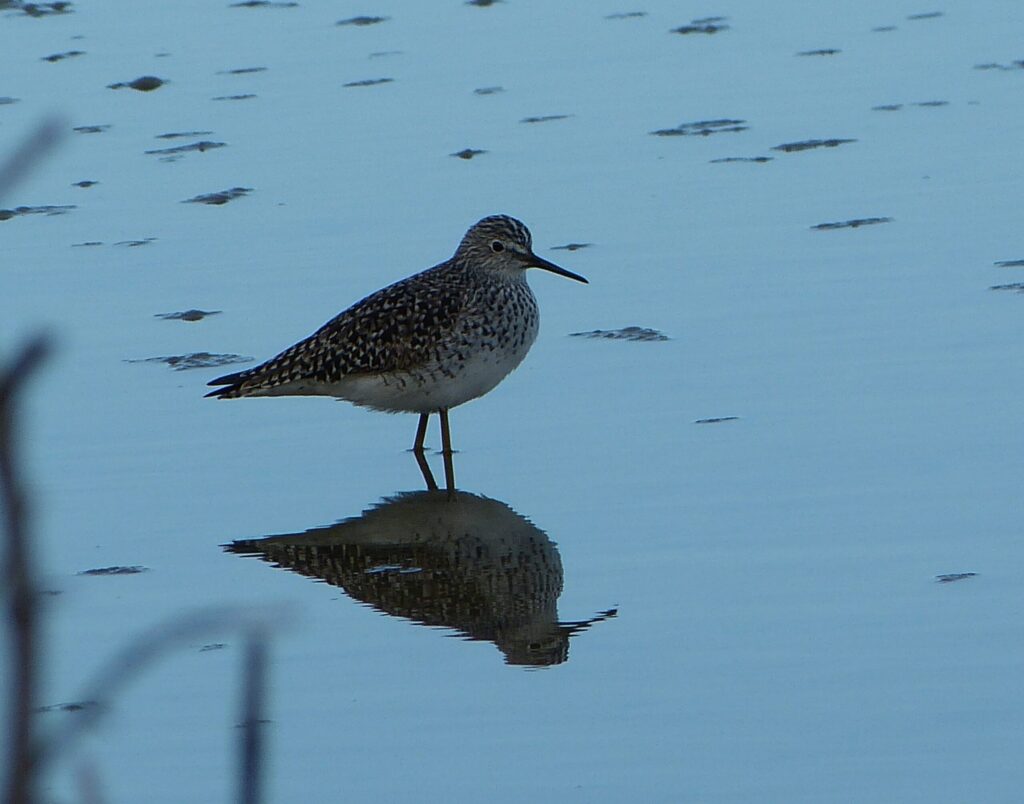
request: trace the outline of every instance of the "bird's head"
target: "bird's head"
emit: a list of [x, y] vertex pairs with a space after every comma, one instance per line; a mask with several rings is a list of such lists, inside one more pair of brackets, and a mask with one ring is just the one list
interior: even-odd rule
[[493, 215], [482, 219], [469, 229], [463, 238], [456, 252], [455, 258], [466, 260], [486, 270], [510, 272], [520, 272], [532, 267], [539, 268], [580, 282], [587, 283], [585, 278], [537, 256], [532, 249], [532, 237], [526, 226], [517, 219], [504, 215]]

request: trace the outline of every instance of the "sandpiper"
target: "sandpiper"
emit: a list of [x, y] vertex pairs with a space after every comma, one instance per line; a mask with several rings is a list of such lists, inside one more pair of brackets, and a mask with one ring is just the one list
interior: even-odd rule
[[587, 279], [533, 254], [531, 233], [523, 223], [504, 214], [485, 217], [468, 230], [451, 259], [377, 291], [336, 316], [311, 335], [255, 368], [215, 378], [208, 385], [224, 386], [206, 396], [229, 398], [250, 396], [327, 395], [380, 411], [420, 413], [413, 451], [422, 457], [429, 414], [439, 414], [447, 472], [452, 454], [448, 410], [487, 393], [521, 363], [537, 336], [539, 321], [537, 302], [526, 280], [526, 270], [534, 266], [586, 284]]

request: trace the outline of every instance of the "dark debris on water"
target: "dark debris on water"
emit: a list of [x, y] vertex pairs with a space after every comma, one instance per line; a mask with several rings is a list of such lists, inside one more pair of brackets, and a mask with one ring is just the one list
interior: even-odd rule
[[989, 70], [1012, 71], [1024, 69], [1024, 60], [1016, 60], [1008, 64], [994, 63], [985, 63], [975, 65], [974, 69], [981, 70]]
[[567, 119], [571, 117], [571, 115], [561, 114], [553, 114], [555, 115], [533, 116], [524, 118], [520, 120], [520, 122], [529, 124], [547, 122]]
[[635, 11], [633, 12], [619, 12], [606, 15], [605, 19], [611, 20], [634, 19], [647, 16], [647, 12], [641, 11]]
[[868, 218], [853, 219], [840, 222], [831, 222], [818, 224], [810, 227], [813, 230], [829, 230], [849, 228], [858, 228], [863, 226], [887, 223], [893, 220], [891, 217], [872, 217]]
[[11, 10], [20, 11], [31, 17], [42, 17], [73, 13], [73, 4], [69, 2], [49, 2], [45, 3], [29, 2], [22, 0], [1, 0], [0, 5], [0, 10]]
[[374, 86], [393, 82], [394, 78], [378, 78], [374, 79], [365, 79], [344, 83], [342, 87], [363, 87]]
[[235, 187], [230, 189], [222, 191], [198, 195], [192, 198], [184, 200], [182, 203], [194, 203], [210, 205], [223, 205], [234, 199], [246, 196], [253, 191], [253, 188]]
[[634, 326], [629, 326], [624, 328], [612, 330], [598, 330], [570, 333], [570, 337], [579, 337], [599, 339], [625, 340], [643, 342], [666, 341], [671, 339], [659, 331], [649, 328]]
[[43, 205], [39, 206], [21, 206], [10, 209], [0, 209], [0, 221], [5, 221], [16, 217], [30, 215], [39, 215], [52, 216], [65, 214], [70, 211], [76, 209], [76, 205]]
[[232, 3], [229, 7], [236, 8], [294, 8], [299, 6], [298, 2], [285, 1], [279, 0], [243, 0], [239, 2]]
[[584, 243], [570, 242], [570, 243], [562, 245], [551, 247], [551, 250], [566, 250], [571, 252], [591, 247], [593, 243]]
[[1007, 260], [997, 261], [992, 264], [997, 267], [1024, 267], [1024, 259], [1014, 259], [1012, 260]]
[[852, 139], [832, 138], [830, 139], [813, 139], [795, 142], [785, 143], [773, 147], [771, 149], [788, 153], [804, 151], [819, 148], [833, 148], [843, 144], [856, 142], [858, 140]]
[[350, 26], [363, 27], [383, 23], [391, 18], [384, 16], [355, 16], [343, 20], [339, 20], [335, 25], [342, 26]]
[[724, 416], [720, 417], [716, 417], [700, 419], [694, 421], [695, 424], [714, 424], [740, 420], [738, 416]]
[[837, 55], [842, 53], [841, 49], [831, 48], [823, 48], [821, 49], [816, 49], [799, 52], [795, 54], [802, 57], [817, 56], [826, 56]]
[[253, 93], [245, 93], [243, 94], [216, 96], [211, 99], [214, 101], [229, 101], [246, 100], [258, 97]]
[[473, 90], [474, 94], [481, 95], [490, 95], [500, 93], [504, 91], [504, 88], [500, 86], [491, 86], [478, 88]]
[[724, 31], [729, 30], [730, 26], [725, 23], [726, 17], [716, 16], [696, 19], [692, 20], [690, 24], [681, 26], [677, 28], [672, 29], [671, 33], [684, 35], [701, 34], [709, 35]]
[[155, 90], [164, 85], [167, 81], [158, 77], [146, 75], [135, 79], [129, 82], [118, 82], [107, 86], [112, 89], [130, 88], [138, 91], [147, 92]]
[[963, 580], [977, 576], [977, 573], [973, 572], [967, 572], [963, 573], [959, 573], [943, 574], [935, 576], [938, 583], [950, 583]]
[[926, 101], [914, 102], [903, 104], [904, 103], [885, 104], [872, 107], [872, 111], [881, 111], [892, 112], [901, 110], [906, 106], [911, 106], [921, 108], [936, 108], [948, 106], [951, 102], [943, 100], [930, 100]]
[[139, 574], [149, 571], [149, 568], [137, 565], [129, 566], [118, 566], [120, 565], [84, 570], [77, 573], [77, 575], [84, 576], [105, 576], [124, 575]]
[[97, 125], [85, 125], [73, 127], [72, 131], [76, 133], [85, 134], [96, 134], [105, 132], [111, 128], [111, 124], [101, 124]]
[[714, 119], [684, 123], [672, 128], [660, 129], [649, 133], [655, 136], [707, 136], [719, 133], [744, 131], [749, 128], [742, 119]]
[[221, 314], [221, 310], [207, 311], [196, 309], [167, 313], [155, 314], [155, 317], [164, 320], [179, 320], [189, 322], [194, 322], [199, 321], [206, 317], [218, 314]]
[[739, 162], [762, 163], [773, 161], [774, 157], [764, 156], [758, 156], [754, 157], [725, 157], [709, 160], [710, 163], [734, 163]]
[[1024, 283], [1010, 283], [1008, 284], [1003, 284], [990, 286], [989, 290], [1000, 291], [1007, 291], [1011, 292], [1024, 293]]
[[53, 712], [61, 712], [72, 713], [81, 711], [98, 706], [98, 702], [94, 700], [88, 700], [89, 701], [70, 702], [41, 706], [34, 709], [33, 711], [38, 714]]
[[42, 57], [41, 60], [52, 63], [79, 56], [86, 55], [84, 51], [76, 50], [64, 51], [66, 52], [56, 53]]
[[151, 155], [171, 156], [184, 154], [195, 151], [201, 153], [218, 148], [225, 147], [227, 143], [208, 141], [204, 140], [190, 144], [159, 149], [154, 149], [146, 150], [145, 153]]
[[465, 160], [469, 160], [479, 155], [486, 154], [487, 150], [466, 148], [460, 151], [450, 154], [450, 156], [459, 158]]
[[191, 138], [213, 135], [213, 131], [188, 131], [184, 132], [168, 132], [156, 136], [157, 139], [168, 139]]
[[176, 356], [165, 356], [137, 359], [129, 359], [124, 362], [131, 363], [145, 363], [156, 362], [163, 363], [178, 371], [185, 370], [216, 367], [241, 363], [251, 362], [254, 358], [233, 354], [217, 354], [205, 352], [199, 352]]

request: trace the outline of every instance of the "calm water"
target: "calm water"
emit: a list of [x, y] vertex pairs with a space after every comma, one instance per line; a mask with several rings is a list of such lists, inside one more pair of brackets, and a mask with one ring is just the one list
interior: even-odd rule
[[[28, 443], [48, 610], [45, 705], [75, 701], [87, 676], [131, 636], [176, 613], [216, 603], [269, 607], [280, 624], [273, 648], [268, 755], [269, 801], [1015, 801], [1024, 782], [1020, 551], [1024, 295], [989, 287], [1024, 282], [1024, 268], [994, 264], [1024, 259], [1020, 220], [1024, 13], [1017, 2], [949, 2], [937, 7], [744, 2], [695, 9], [717, 33], [670, 33], [693, 19], [674, 3], [509, 1], [489, 6], [395, 2], [249, 8], [209, 2], [74, 4], [74, 13], [40, 18], [0, 11], [0, 99], [0, 147], [7, 152], [42, 116], [57, 113], [78, 130], [3, 206], [74, 206], [62, 214], [20, 214], [1, 222], [0, 339], [4, 352], [42, 325], [54, 331], [60, 351], [30, 397]], [[410, 453], [416, 417], [387, 417], [323, 399], [204, 400], [205, 382], [228, 368], [177, 370], [148, 358], [208, 353], [266, 359], [373, 289], [447, 258], [470, 223], [495, 211], [517, 215], [531, 227], [537, 252], [589, 277], [586, 288], [543, 273], [531, 279], [543, 312], [542, 334], [524, 365], [489, 396], [452, 413], [460, 496], [451, 502], [430, 494]], [[232, 633], [183, 646], [129, 688], [97, 732], [47, 780], [53, 800], [72, 800], [81, 768], [95, 770], [109, 801], [229, 801], [241, 642]], [[650, 326], [671, 339], [647, 342], [569, 337], [570, 332]], [[235, 187], [252, 191], [219, 206], [181, 201]], [[106, 87], [149, 75], [169, 82], [151, 92]], [[155, 317], [192, 309], [222, 312], [195, 322]], [[115, 565], [148, 570], [114, 577], [78, 574]], [[362, 14], [390, 18], [372, 26], [334, 23]], [[146, 152], [203, 142], [225, 144], [174, 154]], [[840, 229], [814, 226], [890, 218]], [[75, 713], [46, 712], [47, 726]], [[944, 584], [939, 574], [978, 573]]]

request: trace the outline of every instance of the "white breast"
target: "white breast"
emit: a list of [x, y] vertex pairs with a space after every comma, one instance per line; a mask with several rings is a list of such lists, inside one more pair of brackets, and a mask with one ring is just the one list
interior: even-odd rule
[[441, 363], [433, 363], [410, 371], [373, 375], [352, 375], [333, 385], [324, 387], [323, 393], [341, 398], [358, 405], [391, 412], [406, 412], [429, 413], [442, 409], [449, 409], [486, 394], [496, 386], [522, 362], [536, 338], [538, 328], [534, 319], [533, 325], [505, 347], [495, 345], [493, 349], [477, 348], [460, 358], [454, 357]]

